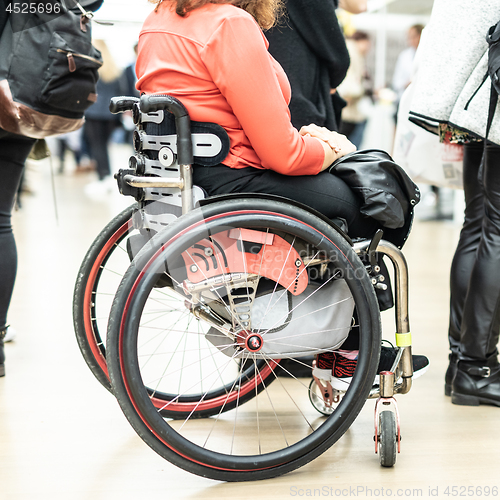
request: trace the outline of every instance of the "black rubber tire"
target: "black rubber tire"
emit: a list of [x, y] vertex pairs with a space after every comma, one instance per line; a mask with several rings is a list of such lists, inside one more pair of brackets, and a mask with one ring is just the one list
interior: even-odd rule
[[384, 467], [391, 467], [395, 465], [396, 461], [398, 448], [397, 437], [397, 427], [395, 414], [391, 411], [382, 411], [379, 416], [379, 454], [380, 464]]
[[[76, 338], [81, 352], [88, 366], [95, 377], [107, 390], [111, 391], [105, 356], [105, 349], [106, 329], [100, 331], [99, 325], [95, 318], [96, 303], [90, 299], [95, 295], [103, 269], [120, 242], [126, 238], [130, 232], [129, 228], [132, 215], [137, 208], [137, 204], [133, 204], [121, 212], [105, 226], [88, 249], [80, 267], [75, 285], [73, 297], [73, 321]], [[109, 311], [104, 311], [103, 315], [109, 315]], [[114, 294], [116, 290], [108, 291]], [[121, 272], [125, 273], [126, 267]]]
[[[303, 466], [327, 450], [346, 432], [363, 406], [372, 386], [379, 359], [381, 335], [380, 316], [376, 297], [370, 280], [363, 265], [348, 242], [331, 226], [314, 215], [294, 206], [274, 201], [254, 199], [213, 203], [183, 216], [153, 238], [151, 248], [144, 248], [136, 258], [124, 277], [113, 304], [108, 327], [107, 350], [108, 367], [114, 392], [124, 413], [138, 434], [149, 446], [166, 459], [187, 471], [216, 480], [233, 481], [257, 480], [275, 477]], [[295, 235], [327, 254], [342, 272], [354, 299], [359, 320], [360, 348], [357, 366], [351, 385], [333, 414], [317, 423], [318, 427], [284, 448], [256, 455], [237, 455], [212, 451], [193, 442], [181, 432], [189, 418], [180, 426], [172, 426], [153, 403], [143, 380], [139, 363], [137, 335], [144, 306], [161, 270], [172, 256], [177, 256], [195, 242], [200, 240], [201, 234], [218, 234], [221, 228], [266, 228]], [[304, 383], [304, 397], [308, 404], [307, 387]], [[268, 379], [277, 377], [271, 369]], [[227, 409], [222, 404], [218, 415]], [[281, 384], [274, 382], [274, 389]]]

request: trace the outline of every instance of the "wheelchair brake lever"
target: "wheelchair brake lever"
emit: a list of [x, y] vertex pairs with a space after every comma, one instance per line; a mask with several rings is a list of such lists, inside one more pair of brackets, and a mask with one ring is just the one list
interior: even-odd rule
[[376, 232], [369, 245], [366, 252], [368, 257], [369, 262], [372, 267], [372, 268], [377, 265], [376, 254], [376, 250], [383, 236], [383, 230], [379, 229]]

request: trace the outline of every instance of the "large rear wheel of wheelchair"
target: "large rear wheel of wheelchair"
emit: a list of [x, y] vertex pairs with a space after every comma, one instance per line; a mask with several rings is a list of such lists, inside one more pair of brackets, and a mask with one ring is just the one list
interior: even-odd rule
[[112, 301], [121, 280], [131, 261], [128, 254], [126, 246], [128, 237], [137, 232], [133, 229], [131, 219], [134, 212], [137, 208], [137, 204], [133, 204], [125, 209], [119, 214], [101, 231], [88, 250], [79, 270], [73, 296], [73, 317], [74, 329], [80, 350], [88, 366], [96, 378], [106, 389], [111, 390], [105, 356], [105, 343], [108, 319]]
[[[243, 200], [216, 203], [183, 216], [154, 238], [152, 248], [144, 249], [136, 258], [124, 277], [114, 301], [109, 321], [107, 358], [113, 388], [124, 413], [143, 440], [161, 456], [187, 471], [217, 480], [238, 481], [270, 478], [298, 468], [322, 454], [345, 433], [363, 406], [372, 386], [378, 362], [381, 334], [379, 312], [373, 288], [363, 265], [344, 237], [315, 215], [293, 206], [275, 201]], [[353, 307], [357, 309], [360, 344], [358, 363], [350, 386], [336, 409], [326, 418], [319, 415], [309, 400], [308, 381], [294, 377], [292, 373], [279, 365], [279, 358], [295, 359], [305, 354], [335, 350], [352, 327]], [[343, 298], [333, 291], [331, 300], [324, 301], [324, 292], [335, 289], [343, 289]], [[331, 327], [325, 328], [321, 317], [330, 317]], [[157, 403], [158, 396], [167, 402], [160, 408]], [[210, 419], [200, 420], [194, 418], [211, 415]]]

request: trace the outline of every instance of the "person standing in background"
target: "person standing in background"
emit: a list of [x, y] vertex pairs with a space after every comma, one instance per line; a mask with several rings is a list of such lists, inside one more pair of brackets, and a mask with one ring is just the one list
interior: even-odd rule
[[289, 105], [292, 123], [297, 130], [312, 123], [333, 130], [338, 130], [340, 111], [345, 104], [337, 95], [335, 99], [335, 110], [330, 93], [331, 88], [336, 88], [345, 77], [349, 64], [349, 56], [343, 35], [334, 10], [338, 7], [338, 0], [286, 0], [286, 12], [280, 24], [266, 31], [265, 35], [269, 43], [269, 52], [280, 64], [289, 78], [292, 91], [292, 97]]
[[[12, 226], [11, 217], [17, 194], [24, 172], [25, 163], [37, 139], [13, 133], [0, 128], [0, 173], [1, 177], [0, 188], [0, 377], [5, 376], [5, 363], [4, 342], [14, 339], [14, 331], [7, 323], [7, 317], [16, 278], [17, 268], [17, 249]], [[9, 23], [9, 12], [6, 7], [9, 1], [0, 2], [0, 37]], [[93, 11], [97, 10], [104, 0], [80, 0], [80, 5]], [[0, 113], [6, 109], [2, 108]]]
[[393, 75], [392, 83], [392, 87], [397, 96], [396, 104], [398, 104], [404, 91], [411, 82], [413, 74], [413, 62], [417, 48], [420, 42], [421, 35], [424, 27], [422, 24], [415, 24], [408, 29], [407, 36], [407, 41], [408, 47], [400, 53], [397, 59]]
[[361, 145], [367, 121], [367, 117], [360, 105], [363, 99], [371, 93], [370, 84], [370, 79], [367, 72], [365, 58], [370, 49], [371, 45], [370, 39], [367, 33], [361, 31], [357, 31], [346, 40], [351, 62], [345, 79], [339, 86], [337, 90], [340, 96], [347, 102], [347, 106], [342, 110], [342, 119], [339, 132], [345, 135], [358, 149]]
[[85, 193], [91, 197], [107, 194], [116, 187], [111, 175], [111, 170], [109, 154], [109, 144], [113, 132], [121, 123], [120, 116], [112, 114], [109, 110], [110, 99], [115, 96], [125, 95], [127, 91], [126, 82], [122, 72], [115, 62], [104, 40], [96, 40], [92, 43], [102, 54], [103, 64], [99, 71], [99, 80], [97, 84], [97, 101], [86, 111], [85, 116], [84, 134], [88, 142], [91, 157], [96, 163], [96, 168], [99, 180], [85, 186]]
[[[133, 48], [134, 52], [134, 61], [125, 68], [124, 72], [124, 76], [126, 83], [126, 96], [140, 97], [140, 94], [136, 87], [137, 78], [135, 69], [138, 49], [138, 43], [136, 43]], [[125, 130], [124, 139], [125, 143], [132, 145], [133, 132], [135, 129], [132, 116], [132, 112], [128, 111], [122, 114], [123, 126]]]
[[[11, 222], [11, 216], [20, 184], [23, 176], [25, 162], [36, 140], [9, 132], [0, 128], [0, 173], [2, 177], [0, 184], [0, 377], [5, 376], [5, 363], [4, 342], [12, 340], [15, 334], [13, 329], [7, 323], [7, 315], [11, 300], [17, 271], [17, 250]], [[7, 24], [9, 13], [1, 3], [0, 8], [0, 37]]]
[[[403, 93], [411, 82], [414, 76], [414, 62], [416, 51], [420, 43], [421, 35], [424, 28], [423, 24], [417, 24], [410, 27], [407, 33], [407, 41], [408, 47], [399, 54], [394, 71], [392, 82], [392, 87], [396, 95], [394, 118], [394, 122], [397, 126], [397, 120], [399, 105]], [[422, 199], [422, 206], [428, 206], [431, 210], [431, 214], [421, 219], [427, 221], [449, 219], [449, 214], [443, 213], [442, 200], [439, 186], [430, 185], [428, 193], [424, 191]]]
[[126, 81], [126, 96], [132, 96], [139, 97], [140, 95], [139, 91], [136, 88], [137, 77], [136, 74], [136, 62], [138, 50], [138, 43], [135, 43], [133, 48], [134, 52], [134, 61], [125, 68], [124, 73], [124, 77]]

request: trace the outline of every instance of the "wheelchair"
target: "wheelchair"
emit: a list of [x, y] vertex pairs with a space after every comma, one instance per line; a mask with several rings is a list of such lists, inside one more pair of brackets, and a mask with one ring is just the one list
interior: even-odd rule
[[[216, 480], [243, 481], [275, 477], [301, 467], [325, 452], [348, 430], [368, 398], [375, 398], [375, 450], [383, 467], [394, 466], [402, 437], [395, 395], [409, 392], [413, 375], [408, 309], [408, 269], [400, 246], [382, 239], [381, 230], [370, 240], [352, 240], [342, 229], [311, 208], [284, 198], [251, 193], [208, 197], [192, 181], [192, 165], [199, 163], [209, 166], [220, 163], [229, 150], [224, 130], [218, 125], [192, 122], [182, 102], [168, 95], [143, 96], [139, 98], [113, 97], [109, 108], [113, 113], [132, 111], [137, 129], [134, 133], [135, 154], [117, 176], [120, 192], [137, 200], [108, 224], [94, 242], [83, 261], [75, 287], [73, 307], [75, 331], [82, 354], [98, 381], [116, 396], [124, 414], [140, 437], [158, 454], [186, 471]], [[352, 331], [359, 333], [359, 355], [352, 381], [343, 392], [316, 377], [295, 377], [289, 362], [304, 366], [304, 356], [336, 351]], [[397, 356], [391, 371], [379, 373], [379, 385], [375, 385], [382, 336], [379, 306], [375, 290], [387, 288], [376, 255], [386, 255], [394, 267], [394, 291]]]

